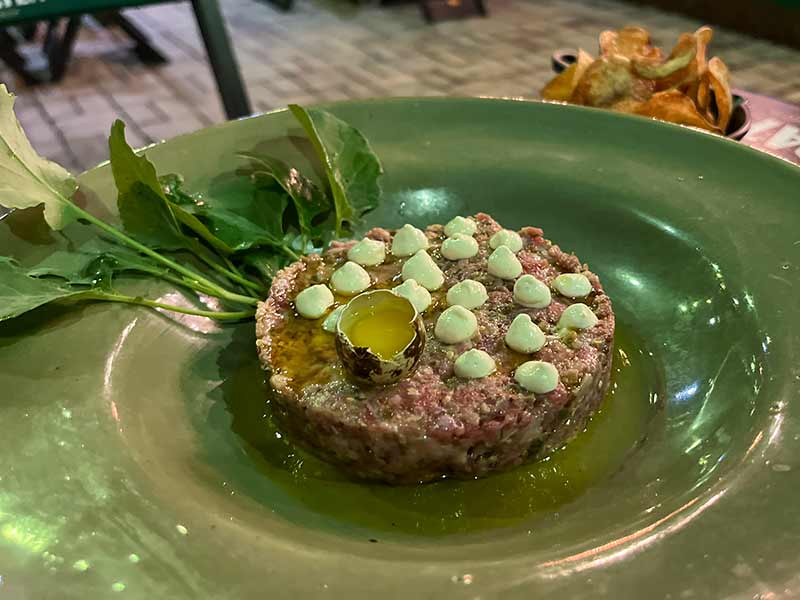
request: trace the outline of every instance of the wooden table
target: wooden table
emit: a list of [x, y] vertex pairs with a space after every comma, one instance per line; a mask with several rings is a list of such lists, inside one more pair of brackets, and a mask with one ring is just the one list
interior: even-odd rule
[[[190, 0], [204, 43], [226, 114], [230, 119], [246, 116], [252, 112], [217, 0]], [[105, 11], [116, 11], [125, 8], [161, 3], [169, 0], [0, 0], [0, 32], [4, 27], [21, 25], [37, 21], [45, 21]], [[58, 60], [65, 65], [80, 19], [72, 18], [65, 34], [66, 40]], [[11, 65], [17, 70], [24, 66], [19, 64]], [[8, 55], [12, 63], [17, 60], [13, 55]]]

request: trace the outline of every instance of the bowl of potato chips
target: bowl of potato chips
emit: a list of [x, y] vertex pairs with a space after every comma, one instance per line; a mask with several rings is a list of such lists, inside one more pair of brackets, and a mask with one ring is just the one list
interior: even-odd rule
[[712, 29], [706, 25], [691, 33], [682, 33], [668, 56], [658, 47], [652, 45], [650, 33], [642, 27], [630, 26], [617, 30], [603, 31], [599, 37], [599, 56], [595, 57], [582, 49], [557, 51], [553, 54], [552, 63], [556, 74], [541, 91], [542, 99], [608, 109], [662, 120], [698, 128], [739, 141], [750, 129], [750, 112], [746, 99], [732, 93], [728, 68], [720, 57], [707, 58], [707, 49], [713, 35]]

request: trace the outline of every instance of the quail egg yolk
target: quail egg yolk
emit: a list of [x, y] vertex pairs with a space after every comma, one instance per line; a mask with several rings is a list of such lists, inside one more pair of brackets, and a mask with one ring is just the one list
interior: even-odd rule
[[341, 329], [353, 346], [367, 348], [382, 360], [389, 360], [405, 349], [414, 337], [415, 331], [413, 323], [414, 315], [413, 307], [405, 300], [393, 295], [399, 301], [409, 305], [408, 307], [398, 305], [391, 301], [379, 300], [355, 303], [351, 303], [350, 310], [346, 311], [346, 321], [340, 324]]

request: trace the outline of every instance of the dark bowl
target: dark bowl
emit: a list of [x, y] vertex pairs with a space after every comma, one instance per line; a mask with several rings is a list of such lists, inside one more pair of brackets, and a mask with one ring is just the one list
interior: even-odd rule
[[[738, 94], [733, 93], [733, 108], [730, 120], [727, 128], [724, 136], [734, 140], [741, 140], [747, 133], [751, 126], [751, 113], [747, 99]], [[560, 73], [578, 60], [574, 50], [569, 49], [555, 51], [551, 58], [551, 62], [552, 68], [555, 73]]]

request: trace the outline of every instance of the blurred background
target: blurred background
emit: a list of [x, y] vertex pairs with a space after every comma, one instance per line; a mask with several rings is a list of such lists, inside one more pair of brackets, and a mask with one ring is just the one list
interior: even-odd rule
[[[789, 105], [800, 105], [800, 3], [789, 0], [671, 1], [630, 2], [601, 0], [430, 0], [372, 3], [312, 0], [199, 0], [169, 3], [139, 0], [0, 0], [0, 78], [17, 96], [17, 113], [37, 151], [77, 172], [106, 159], [109, 127], [115, 118], [125, 119], [130, 143], [141, 146], [246, 114], [273, 110], [294, 101], [301, 104], [381, 96], [440, 95], [474, 95], [537, 98], [543, 85], [552, 77], [551, 56], [555, 50], [582, 47], [595, 54], [600, 30], [638, 23], [650, 30], [657, 44], [671, 49], [678, 35], [706, 23], [715, 26], [710, 55], [720, 55], [731, 70], [733, 87], [767, 95]], [[800, 148], [800, 128], [795, 133]]]

